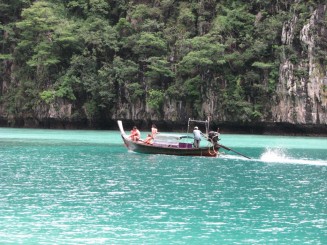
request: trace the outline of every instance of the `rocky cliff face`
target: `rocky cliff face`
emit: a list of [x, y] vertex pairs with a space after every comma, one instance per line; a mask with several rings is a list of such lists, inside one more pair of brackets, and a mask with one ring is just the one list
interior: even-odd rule
[[300, 32], [300, 36], [296, 37], [295, 32], [299, 25], [299, 14], [294, 14], [292, 18], [283, 24], [282, 39], [285, 49], [294, 50], [294, 46], [295, 38], [298, 38], [301, 43], [302, 50], [297, 50], [299, 59], [293, 60], [291, 54], [285, 52], [281, 58], [282, 60], [280, 67], [280, 76], [277, 90], [276, 103], [272, 108], [273, 120], [277, 122], [285, 122], [305, 124], [327, 124], [327, 77], [326, 68], [321, 63], [318, 56], [317, 43], [322, 40], [326, 40], [327, 33], [326, 24], [326, 11], [327, 5], [320, 5], [319, 8], [314, 10], [311, 15], [309, 21], [302, 26]]
[[[253, 69], [253, 59], [244, 57], [244, 64], [235, 66], [232, 70], [239, 78], [240, 87], [244, 86], [245, 80], [255, 80], [257, 88], [250, 83], [245, 85], [249, 88], [258, 91], [260, 99], [260, 92], [264, 91], [265, 100], [260, 101], [262, 108], [255, 110], [256, 102], [248, 93], [244, 98], [241, 90], [239, 98], [242, 103], [230, 106], [235, 110], [225, 110], [231, 98], [224, 99], [223, 91], [229, 90], [234, 92], [229, 77], [224, 75], [224, 69], [211, 76], [210, 70], [202, 72], [200, 94], [197, 105], [183, 96], [176, 96], [180, 91], [173, 91], [171, 99], [167, 95], [158, 110], [151, 109], [147, 103], [147, 87], [142, 85], [145, 92], [143, 97], [137, 96], [132, 100], [134, 90], [128, 91], [125, 80], [121, 78], [113, 103], [100, 108], [90, 100], [86, 99], [89, 95], [72, 100], [62, 97], [48, 103], [40, 100], [39, 91], [32, 91], [36, 95], [27, 94], [36, 100], [33, 106], [29, 105], [22, 109], [28, 100], [24, 100], [26, 90], [31, 91], [33, 87], [29, 84], [21, 88], [20, 81], [14, 77], [21, 67], [15, 67], [15, 62], [5, 61], [2, 65], [0, 81], [0, 124], [4, 125], [37, 127], [43, 125], [48, 126], [50, 122], [56, 121], [60, 127], [60, 122], [75, 124], [81, 122], [86, 127], [116, 119], [124, 119], [134, 121], [162, 121], [185, 122], [190, 117], [200, 117], [205, 118], [210, 115], [212, 121], [219, 122], [261, 122], [272, 123], [276, 122], [298, 124], [327, 126], [327, 24], [327, 4], [314, 4], [308, 16], [308, 8], [304, 0], [294, 0], [294, 6], [301, 3], [302, 9], [293, 9], [288, 2], [272, 4], [271, 8], [276, 8], [273, 13], [267, 14], [270, 8], [266, 8], [267, 11], [256, 13], [262, 10], [255, 4], [251, 14], [257, 13], [256, 20], [252, 19], [254, 25], [264, 21], [264, 15], [270, 15], [279, 14], [282, 7], [287, 19], [280, 28], [280, 19], [284, 19], [284, 15], [278, 19], [274, 33], [280, 37], [279, 41], [274, 37], [270, 40], [277, 49], [282, 48], [280, 59], [275, 54], [257, 58], [261, 66], [261, 70]], [[276, 65], [274, 72], [279, 74], [273, 77], [274, 87], [278, 77], [277, 87], [272, 101], [268, 92], [268, 68], [273, 61]], [[235, 40], [228, 41], [225, 46], [230, 46], [226, 53], [237, 50], [235, 58], [229, 58], [231, 62], [239, 59], [242, 53], [246, 53], [250, 48], [237, 46], [238, 41], [236, 33]], [[200, 33], [207, 33], [202, 29], [203, 25], [199, 22]], [[10, 93], [10, 88], [16, 89], [19, 93]], [[248, 32], [258, 34], [266, 25], [255, 32]], [[245, 76], [246, 71], [250, 69], [252, 73]], [[218, 42], [224, 42], [223, 37], [219, 37]], [[240, 110], [247, 106], [250, 110], [246, 111]], [[256, 41], [256, 37], [249, 36], [251, 40]], [[256, 113], [260, 114], [256, 117], [250, 117]], [[255, 53], [256, 48], [248, 52]], [[7, 93], [7, 98], [1, 97]], [[83, 89], [79, 88], [76, 94]], [[167, 88], [162, 85], [162, 90]], [[243, 68], [239, 72], [238, 67]], [[139, 79], [145, 78], [140, 75]], [[280, 60], [279, 73], [278, 66]], [[184, 77], [179, 78], [184, 81]], [[11, 103], [11, 108], [7, 105]], [[83, 77], [78, 82], [82, 81]]]
[[[312, 10], [311, 17], [304, 22], [300, 20], [300, 13], [294, 13], [289, 20], [284, 23], [282, 31], [281, 40], [284, 49], [281, 57], [281, 62], [279, 70], [279, 79], [274, 100], [271, 106], [271, 117], [265, 119], [266, 122], [277, 122], [299, 124], [327, 124], [327, 70], [319, 58], [317, 47], [317, 43], [327, 39], [327, 29], [325, 24], [326, 20], [327, 5], [320, 5], [318, 9]], [[178, 101], [171, 99], [165, 101], [162, 114], [155, 112], [146, 106], [146, 103], [139, 101], [136, 103], [120, 103], [119, 108], [110, 114], [112, 119], [145, 120], [151, 117], [151, 120], [184, 121], [192, 114], [192, 104], [182, 101]], [[213, 87], [208, 89], [201, 110], [203, 114], [211, 116], [212, 120], [220, 121], [224, 121], [229, 117], [222, 112], [222, 108], [219, 108], [219, 94]], [[49, 105], [47, 113], [42, 109], [42, 116], [38, 115], [39, 118], [49, 118], [61, 120], [70, 120], [75, 109], [71, 104], [61, 101], [55, 105]], [[88, 115], [87, 108], [83, 108], [83, 114]], [[301, 50], [297, 42], [300, 42]]]

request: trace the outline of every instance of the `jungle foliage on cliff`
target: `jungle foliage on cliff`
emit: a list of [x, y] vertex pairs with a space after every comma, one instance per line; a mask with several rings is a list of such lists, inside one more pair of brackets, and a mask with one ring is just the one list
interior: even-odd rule
[[[214, 120], [249, 122], [274, 120], [270, 110], [275, 101], [281, 63], [286, 56], [295, 65], [305, 58], [307, 48], [301, 43], [300, 34], [302, 26], [308, 22], [314, 10], [322, 7], [325, 1], [300, 1], [282, 0], [274, 1], [250, 0], [246, 1], [240, 0], [90, 0], [0, 0], [0, 89], [0, 113], [6, 118], [34, 118], [39, 120], [52, 117], [68, 120], [81, 120], [85, 118], [91, 123], [99, 120], [119, 118], [134, 119], [169, 120], [178, 121], [189, 117], [204, 118], [210, 115]], [[317, 30], [318, 42], [312, 52], [323, 73], [326, 72], [327, 42], [326, 33]], [[294, 36], [291, 46], [282, 41], [283, 25], [293, 18], [294, 14], [299, 18], [293, 32]], [[307, 68], [294, 71], [296, 76], [309, 77]], [[326, 13], [324, 18], [318, 24], [326, 28]], [[326, 92], [327, 87], [321, 87]]]

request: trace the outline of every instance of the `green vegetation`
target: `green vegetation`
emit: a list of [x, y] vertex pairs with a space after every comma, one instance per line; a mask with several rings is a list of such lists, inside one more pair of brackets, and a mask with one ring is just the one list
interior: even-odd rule
[[[234, 121], [259, 121], [265, 119], [278, 83], [281, 57], [286, 55], [293, 64], [298, 64], [306, 47], [300, 45], [299, 36], [301, 26], [307, 22], [311, 14], [310, 10], [317, 8], [321, 1], [299, 1], [295, 4], [292, 0], [274, 1], [261, 1], [257, 0], [243, 1], [224, 0], [220, 1], [186, 0], [175, 1], [169, 0], [115, 0], [107, 1], [103, 0], [91, 1], [86, 0], [70, 1], [48, 0], [0, 0], [0, 74], [0, 103], [7, 115], [14, 117], [35, 114], [41, 104], [47, 106], [63, 101], [72, 105], [72, 114], [79, 114], [84, 110], [86, 119], [93, 121], [103, 112], [111, 117], [123, 117], [116, 112], [123, 107], [129, 111], [133, 118], [137, 118], [135, 108], [149, 112], [140, 117], [155, 115], [163, 120], [168, 103], [181, 103], [188, 113], [187, 117], [201, 117], [220, 114], [220, 119]], [[283, 23], [291, 19], [291, 13], [295, 13], [299, 20], [295, 30], [294, 45], [286, 45], [281, 42]], [[320, 44], [314, 50], [322, 67], [326, 71], [326, 37], [322, 36], [317, 39]], [[295, 71], [296, 77], [308, 77], [308, 69], [300, 68]], [[203, 109], [203, 105], [213, 102], [214, 109], [209, 112]], [[326, 25], [326, 18], [320, 25]]]

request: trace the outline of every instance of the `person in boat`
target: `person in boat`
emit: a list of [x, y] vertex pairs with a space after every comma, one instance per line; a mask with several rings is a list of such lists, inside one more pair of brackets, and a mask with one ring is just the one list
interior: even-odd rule
[[140, 140], [140, 132], [135, 125], [131, 131], [131, 133], [129, 137], [133, 140], [131, 141], [136, 141]]
[[144, 141], [142, 141], [146, 144], [152, 144], [153, 142], [153, 138], [151, 134], [148, 134]]
[[194, 146], [195, 148], [199, 148], [200, 143], [201, 139], [201, 135], [203, 133], [197, 128], [199, 127], [195, 126], [193, 131], [194, 139]]
[[154, 140], [155, 137], [157, 133], [158, 135], [158, 130], [155, 124], [152, 124], [151, 131], [151, 135]]

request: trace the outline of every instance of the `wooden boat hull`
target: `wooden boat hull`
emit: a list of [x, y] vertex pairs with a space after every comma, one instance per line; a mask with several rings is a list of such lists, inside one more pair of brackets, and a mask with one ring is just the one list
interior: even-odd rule
[[147, 154], [164, 154], [169, 155], [190, 156], [196, 156], [217, 157], [218, 155], [218, 149], [214, 149], [211, 147], [189, 148], [181, 148], [171, 147], [167, 146], [167, 147], [151, 145], [143, 143], [144, 142], [134, 142], [126, 138], [122, 135], [122, 138], [126, 147], [130, 150], [135, 152]]

